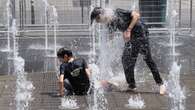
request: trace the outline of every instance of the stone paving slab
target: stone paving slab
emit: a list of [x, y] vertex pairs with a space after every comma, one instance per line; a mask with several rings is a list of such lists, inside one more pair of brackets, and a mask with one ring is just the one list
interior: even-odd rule
[[[117, 91], [109, 92], [104, 94], [107, 100], [108, 105], [107, 103], [106, 107], [110, 110], [133, 110], [135, 109], [130, 109], [124, 106], [128, 103], [128, 100], [131, 96], [140, 95], [142, 99], [143, 99], [145, 103], [145, 108], [142, 110], [170, 110], [170, 100], [167, 95], [163, 96], [159, 95], [158, 92], [158, 88], [155, 84], [151, 77], [148, 81], [148, 79], [144, 82], [139, 82], [138, 89], [136, 93], [132, 92], [115, 92]], [[35, 90], [33, 90], [32, 97], [33, 95], [34, 100], [30, 102], [29, 109], [30, 110], [60, 110], [59, 107], [61, 104], [61, 99], [60, 97], [56, 97], [56, 95], [58, 88], [57, 89], [56, 74], [54, 73], [36, 73], [32, 74], [28, 74], [28, 80], [32, 81], [34, 86], [35, 86]], [[0, 110], [16, 110], [15, 102], [14, 97], [15, 99], [15, 77], [10, 75], [0, 76]], [[195, 106], [195, 88], [194, 83], [195, 85], [195, 74], [190, 74], [192, 75], [182, 75], [181, 79], [182, 85], [184, 85], [186, 89], [187, 95], [185, 110], [194, 110]], [[78, 110], [89, 110], [90, 102], [90, 101], [94, 102], [92, 101], [94, 100], [88, 100], [93, 97], [93, 94], [92, 94], [88, 96], [75, 96], [72, 98], [76, 99], [79, 106], [79, 109], [75, 109]], [[71, 97], [67, 97], [65, 98], [69, 98]], [[67, 110], [69, 109], [64, 109]]]

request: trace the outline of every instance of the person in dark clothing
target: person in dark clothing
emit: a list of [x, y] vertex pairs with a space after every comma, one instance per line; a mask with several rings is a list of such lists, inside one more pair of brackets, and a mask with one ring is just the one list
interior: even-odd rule
[[160, 94], [165, 94], [166, 89], [160, 76], [159, 72], [155, 63], [152, 58], [149, 43], [149, 37], [148, 39], [149, 33], [148, 29], [145, 23], [144, 22], [140, 20], [140, 16], [139, 12], [135, 11], [130, 11], [118, 8], [117, 9], [112, 11], [111, 9], [104, 9], [100, 7], [95, 7], [91, 13], [91, 25], [95, 19], [96, 23], [101, 23], [106, 24], [108, 28], [110, 33], [117, 31], [121, 31], [123, 34], [123, 36], [125, 43], [124, 49], [122, 57], [122, 62], [125, 74], [126, 80], [129, 85], [130, 90], [131, 89], [135, 91], [136, 87], [134, 76], [134, 69], [136, 61], [137, 58], [139, 53], [144, 55], [144, 60], [150, 69], [153, 75], [155, 81], [160, 87]]
[[89, 78], [90, 72], [88, 68], [87, 64], [85, 60], [81, 58], [74, 58], [72, 53], [71, 50], [68, 50], [64, 48], [61, 48], [57, 53], [57, 55], [58, 59], [63, 63], [60, 66], [60, 70], [59, 85], [60, 91], [59, 95], [62, 96], [64, 95], [64, 86], [67, 91], [67, 94], [65, 95], [74, 95], [72, 94], [79, 95], [86, 95], [88, 91], [90, 84]]

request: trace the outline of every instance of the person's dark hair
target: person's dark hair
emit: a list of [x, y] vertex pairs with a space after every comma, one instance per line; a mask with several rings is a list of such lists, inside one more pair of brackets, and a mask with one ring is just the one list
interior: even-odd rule
[[102, 13], [102, 8], [100, 7], [95, 7], [91, 13], [90, 20], [91, 18], [91, 26], [93, 23], [94, 19], [96, 19], [99, 15], [100, 14]]
[[68, 55], [66, 56], [71, 57], [73, 56], [72, 51], [65, 48], [60, 48], [57, 53], [57, 57], [62, 58], [64, 58], [64, 55]]

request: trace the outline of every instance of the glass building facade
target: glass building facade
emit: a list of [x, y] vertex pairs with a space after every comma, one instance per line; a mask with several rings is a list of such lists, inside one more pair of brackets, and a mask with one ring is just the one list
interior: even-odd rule
[[162, 27], [165, 22], [166, 14], [166, 3], [167, 5], [166, 1], [168, 0], [140, 0], [139, 2], [139, 6], [142, 17], [144, 21], [148, 24], [149, 24], [150, 27]]

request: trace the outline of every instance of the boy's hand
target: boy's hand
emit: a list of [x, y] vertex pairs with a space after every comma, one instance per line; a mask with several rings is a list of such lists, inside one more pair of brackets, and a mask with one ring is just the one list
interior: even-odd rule
[[131, 31], [132, 30], [128, 29], [124, 32], [123, 31], [123, 35], [126, 42], [131, 40]]

